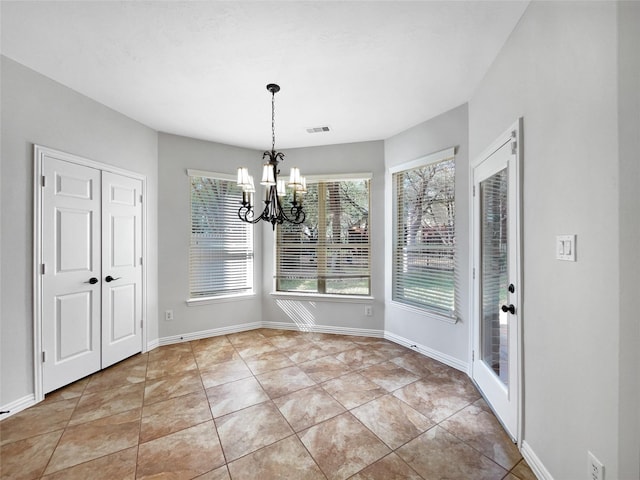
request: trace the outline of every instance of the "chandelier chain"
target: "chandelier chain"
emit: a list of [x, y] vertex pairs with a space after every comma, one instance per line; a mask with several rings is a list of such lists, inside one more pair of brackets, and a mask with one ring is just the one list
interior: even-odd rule
[[272, 151], [275, 151], [275, 91], [272, 91]]

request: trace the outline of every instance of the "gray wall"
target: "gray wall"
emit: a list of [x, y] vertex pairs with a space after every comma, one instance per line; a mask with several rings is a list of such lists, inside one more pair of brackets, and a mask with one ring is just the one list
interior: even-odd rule
[[2, 90], [1, 94], [2, 180], [2, 240], [1, 251], [2, 275], [1, 306], [2, 336], [0, 341], [1, 379], [0, 405], [5, 405], [33, 394], [33, 317], [32, 312], [33, 230], [33, 144], [38, 144], [78, 155], [89, 159], [134, 171], [147, 176], [147, 193], [148, 235], [147, 239], [148, 303], [149, 336], [152, 340], [157, 334], [156, 328], [157, 308], [157, 133], [152, 130], [3, 56], [1, 60]]
[[[524, 323], [525, 441], [555, 479], [584, 478], [589, 449], [607, 466], [606, 478], [619, 478], [618, 462], [619, 382], [618, 378], [620, 330], [618, 180], [617, 14], [614, 2], [532, 2], [469, 103], [470, 158], [474, 158], [519, 117], [524, 116], [524, 304], [522, 308]], [[554, 244], [556, 234], [577, 234], [577, 263], [555, 260]]]
[[640, 95], [640, 57], [638, 50], [640, 43], [640, 5], [636, 2], [622, 2], [618, 9], [618, 85], [619, 167], [619, 206], [620, 250], [619, 254], [620, 274], [619, 280], [620, 294], [620, 352], [619, 356], [620, 382], [619, 396], [620, 400], [619, 422], [620, 434], [619, 438], [620, 478], [640, 478], [640, 322], [638, 312], [638, 296], [640, 292]]
[[383, 275], [384, 255], [384, 174], [383, 141], [357, 143], [285, 150], [285, 160], [281, 170], [286, 173], [292, 165], [299, 167], [303, 175], [372, 172], [371, 189], [371, 276], [373, 301], [364, 302], [373, 306], [373, 317], [365, 317], [363, 302], [351, 300], [330, 301], [318, 298], [313, 299], [290, 296], [272, 296], [273, 286], [274, 235], [270, 225], [263, 225], [263, 258], [262, 299], [263, 320], [267, 322], [281, 322], [291, 324], [304, 318], [317, 327], [338, 327], [335, 331], [342, 329], [375, 330], [381, 334], [384, 329], [384, 279]]
[[[389, 168], [450, 147], [456, 147], [456, 245], [459, 276], [459, 322], [455, 324], [448, 323], [434, 317], [409, 311], [391, 302], [390, 295], [386, 300], [385, 326], [387, 331], [425, 347], [429, 353], [463, 369], [468, 362], [470, 326], [468, 320], [469, 284], [469, 165], [468, 142], [468, 108], [465, 104], [439, 116], [420, 124], [385, 141], [385, 168]], [[389, 243], [386, 257], [387, 263], [387, 279], [390, 283], [391, 244]], [[387, 204], [388, 223], [392, 221], [391, 206]], [[392, 185], [387, 185], [386, 189], [391, 189]], [[387, 240], [391, 242], [389, 234]]]
[[[187, 306], [186, 301], [189, 296], [188, 268], [190, 233], [190, 185], [186, 170], [194, 169], [235, 175], [239, 166], [254, 167], [254, 177], [259, 179], [261, 174], [261, 152], [173, 135], [160, 133], [158, 143], [159, 185], [159, 237], [158, 241], [159, 267], [158, 289], [159, 293], [158, 308], [159, 337], [174, 341], [180, 336], [262, 321], [260, 284], [262, 257], [260, 228], [255, 228], [255, 256], [254, 283], [256, 295], [241, 299], [217, 300], [209, 304]], [[164, 321], [164, 312], [170, 308], [174, 313], [174, 321]]]

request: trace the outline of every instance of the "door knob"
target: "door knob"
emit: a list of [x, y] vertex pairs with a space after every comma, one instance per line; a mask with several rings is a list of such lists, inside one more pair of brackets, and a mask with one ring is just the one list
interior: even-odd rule
[[110, 275], [109, 274], [106, 278], [105, 276], [105, 281], [108, 282], [114, 281], [119, 279], [122, 277], [115, 277], [115, 278]]
[[501, 308], [504, 313], [508, 312], [512, 314], [515, 314], [515, 306], [512, 304], [508, 305], [510, 306], [504, 305], [502, 305]]
[[88, 283], [93, 284], [99, 283], [98, 282], [99, 280], [95, 277], [93, 277], [88, 280]]

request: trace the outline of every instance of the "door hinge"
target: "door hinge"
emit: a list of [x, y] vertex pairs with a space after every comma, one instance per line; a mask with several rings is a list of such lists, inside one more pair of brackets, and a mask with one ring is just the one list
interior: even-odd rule
[[44, 187], [45, 187], [46, 183], [46, 178], [43, 174], [42, 176], [41, 179], [41, 186]]
[[475, 351], [472, 351], [472, 362], [475, 361]]
[[141, 193], [140, 198], [140, 203], [144, 202], [143, 201], [143, 196]]
[[476, 271], [475, 266], [472, 271], [473, 280], [474, 278], [475, 280], [476, 275]]
[[143, 263], [143, 257], [140, 257], [140, 265], [144, 264]]
[[472, 194], [474, 198], [476, 195], [476, 187], [474, 184]]
[[512, 142], [511, 143], [511, 154], [514, 155], [517, 153], [517, 143], [518, 142], [514, 141]]
[[143, 320], [141, 320], [140, 323], [140, 328], [143, 329]]
[[44, 275], [45, 273], [45, 265], [43, 262], [41, 265], [41, 274]]
[[46, 352], [44, 351], [42, 351], [42, 363], [45, 363], [46, 359]]

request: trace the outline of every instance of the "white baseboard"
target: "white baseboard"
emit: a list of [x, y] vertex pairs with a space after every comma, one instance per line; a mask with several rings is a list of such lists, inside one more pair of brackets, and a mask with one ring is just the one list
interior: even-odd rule
[[385, 331], [384, 338], [416, 351], [424, 355], [463, 372], [463, 373], [468, 374], [468, 364], [456, 358], [433, 349], [416, 343], [398, 335]]
[[262, 327], [262, 322], [252, 322], [254, 323], [249, 323], [217, 328], [195, 332], [165, 337], [149, 342], [147, 346], [148, 350], [151, 350], [160, 346], [173, 344], [201, 339], [246, 331], [257, 329]]
[[545, 467], [543, 463], [535, 453], [529, 444], [523, 440], [521, 448], [521, 453], [524, 458], [527, 462], [531, 469], [539, 480], [554, 480], [552, 476]]
[[23, 410], [36, 404], [35, 395], [33, 394], [29, 394], [6, 405], [0, 406], [0, 411], [7, 411], [7, 413], [0, 415], [0, 420], [3, 420]]
[[332, 326], [318, 325], [306, 326], [301, 330], [297, 324], [286, 322], [262, 322], [262, 327], [266, 328], [288, 330], [300, 331], [318, 333], [324, 333], [345, 335], [362, 336], [381, 338], [383, 337], [383, 331], [379, 330]]

